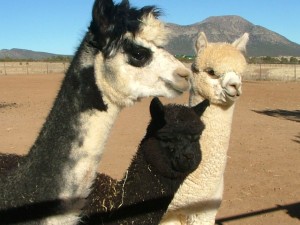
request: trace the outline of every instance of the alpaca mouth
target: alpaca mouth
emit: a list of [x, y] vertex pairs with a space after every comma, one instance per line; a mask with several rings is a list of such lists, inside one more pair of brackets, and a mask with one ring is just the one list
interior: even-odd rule
[[172, 161], [172, 163], [173, 169], [179, 172], [183, 173], [193, 171], [196, 167], [197, 165], [193, 156], [192, 158], [181, 157]]
[[170, 90], [174, 91], [177, 95], [181, 95], [184, 92], [189, 90], [190, 88], [190, 84], [189, 79], [185, 78], [177, 78], [173, 81], [162, 77], [159, 77], [160, 80], [165, 83], [165, 86]]
[[227, 96], [232, 97], [232, 98], [237, 97], [237, 92], [231, 93], [227, 90], [225, 89], [224, 91]]
[[228, 90], [224, 90], [222, 93], [223, 98], [225, 99], [223, 99], [226, 103], [226, 101], [233, 102], [237, 100], [239, 96], [239, 93], [238, 92], [232, 93], [231, 94]]
[[180, 95], [186, 91], [189, 90], [190, 86], [188, 81], [185, 81], [187, 80], [177, 83], [171, 82], [173, 81], [164, 80], [165, 83], [167, 87], [175, 92], [179, 95]]

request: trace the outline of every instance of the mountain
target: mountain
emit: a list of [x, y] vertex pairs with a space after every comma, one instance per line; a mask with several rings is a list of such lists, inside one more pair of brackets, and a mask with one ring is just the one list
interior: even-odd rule
[[[182, 26], [169, 23], [167, 25], [171, 31], [170, 36], [170, 42], [164, 47], [174, 55], [194, 55], [194, 44], [200, 31], [205, 32], [209, 42], [232, 42], [246, 32], [250, 34], [249, 42], [247, 45], [247, 56], [300, 56], [300, 45], [291, 41], [279, 34], [258, 25], [255, 25], [239, 16], [214, 16], [206, 19], [201, 22], [186, 26]], [[19, 49], [12, 49], [10, 50], [4, 49], [0, 51], [0, 58], [25, 59], [31, 59], [38, 60], [62, 55]]]
[[247, 46], [247, 55], [250, 56], [300, 56], [300, 45], [291, 41], [279, 34], [258, 25], [253, 24], [239, 16], [217, 16], [213, 17], [210, 17], [201, 22], [186, 26], [182, 26], [168, 23], [167, 25], [171, 31], [169, 43], [165, 46], [167, 50], [174, 54], [194, 55], [194, 44], [197, 38], [199, 31], [204, 31], [209, 42], [221, 42], [225, 41], [230, 43], [243, 34], [243, 33], [248, 32], [250, 36], [249, 42]]
[[55, 57], [60, 56], [64, 56], [66, 55], [61, 55], [49, 53], [43, 52], [38, 52], [29, 50], [13, 48], [14, 49], [7, 50], [9, 49], [4, 49], [0, 50], [0, 60], [1, 58], [20, 59], [27, 59], [40, 60]]

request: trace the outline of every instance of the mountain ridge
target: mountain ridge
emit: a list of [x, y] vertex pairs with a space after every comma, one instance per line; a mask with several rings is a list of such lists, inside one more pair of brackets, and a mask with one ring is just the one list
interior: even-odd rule
[[249, 42], [247, 45], [247, 55], [250, 56], [300, 56], [300, 45], [287, 39], [283, 36], [259, 25], [255, 25], [242, 17], [234, 15], [229, 15], [225, 16], [211, 16], [200, 22], [189, 25], [182, 26], [170, 23], [167, 25], [171, 31], [170, 36], [170, 40], [166, 47], [172, 54], [181, 54], [194, 55], [194, 44], [200, 31], [203, 31], [206, 35], [209, 42], [232, 42], [246, 32], [250, 34]]
[[13, 48], [11, 49], [1, 49], [0, 52], [0, 59], [6, 59], [4, 58], [15, 59], [19, 59], [24, 60], [29, 59], [38, 60], [42, 60], [60, 56], [65, 57], [70, 57], [72, 56], [59, 54], [43, 52], [17, 48]]

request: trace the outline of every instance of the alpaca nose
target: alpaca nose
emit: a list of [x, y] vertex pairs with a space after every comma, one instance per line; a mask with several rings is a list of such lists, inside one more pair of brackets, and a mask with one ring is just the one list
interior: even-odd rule
[[240, 85], [241, 84], [239, 84], [235, 82], [235, 83], [230, 84], [229, 86], [237, 90], [239, 89]]
[[175, 74], [187, 80], [188, 80], [191, 75], [191, 73], [188, 69], [183, 67], [184, 68], [177, 68], [174, 72]]
[[241, 83], [239, 82], [234, 82], [228, 85], [230, 86], [230, 87], [236, 90], [236, 95], [239, 96], [240, 96], [241, 92]]
[[173, 88], [178, 91], [183, 92], [189, 90], [190, 86], [190, 78], [191, 74], [190, 70], [189, 70], [183, 65], [174, 70], [174, 71], [172, 74], [173, 84]]

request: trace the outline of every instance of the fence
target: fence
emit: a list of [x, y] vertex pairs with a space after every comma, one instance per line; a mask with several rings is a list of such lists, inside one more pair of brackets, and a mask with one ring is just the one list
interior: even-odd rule
[[[293, 81], [300, 81], [300, 64], [249, 64], [246, 70], [243, 75], [243, 80], [270, 80]], [[22, 74], [26, 75], [33, 74], [44, 74], [61, 73], [65, 73], [69, 66], [69, 62], [0, 62], [0, 75], [11, 75]], [[190, 67], [190, 63], [186, 66]]]
[[0, 62], [0, 76], [3, 75], [15, 75], [22, 74], [26, 75], [37, 74], [46, 74], [59, 73], [63, 73], [67, 70], [69, 66], [69, 62]]
[[243, 80], [271, 80], [290, 81], [300, 81], [300, 65], [298, 64], [249, 64], [246, 70], [243, 75]]

